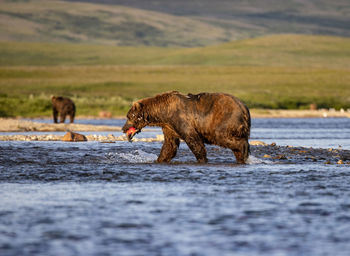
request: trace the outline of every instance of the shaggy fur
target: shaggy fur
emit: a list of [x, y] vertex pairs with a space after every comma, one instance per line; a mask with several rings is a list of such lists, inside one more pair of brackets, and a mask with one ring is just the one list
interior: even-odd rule
[[[249, 145], [248, 140], [250, 133], [251, 122], [249, 110], [242, 102], [232, 95], [221, 93], [201, 93], [196, 95], [192, 94], [184, 95], [178, 92], [169, 92], [140, 100], [134, 103], [127, 115], [127, 120], [123, 128], [125, 134], [132, 127], [136, 128], [136, 133], [146, 126], [161, 126], [164, 134], [164, 143], [157, 161], [160, 162], [170, 162], [175, 156], [181, 139], [184, 140], [195, 156], [198, 162], [203, 163], [207, 162], [206, 150], [204, 144], [213, 144], [231, 149], [235, 155], [237, 163], [245, 163], [249, 154]], [[134, 134], [130, 134], [131, 139]]]
[[62, 97], [58, 97], [52, 96], [51, 100], [52, 102], [53, 115], [53, 119], [54, 123], [58, 123], [58, 113], [60, 116], [60, 123], [64, 123], [67, 115], [70, 117], [70, 123], [74, 123], [75, 112], [76, 110], [74, 102], [71, 99]]

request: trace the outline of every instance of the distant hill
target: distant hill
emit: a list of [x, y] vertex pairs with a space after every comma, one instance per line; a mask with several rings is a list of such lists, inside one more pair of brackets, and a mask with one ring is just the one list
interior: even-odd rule
[[192, 47], [215, 44], [223, 42], [269, 34], [294, 33], [307, 34], [334, 35], [346, 37], [350, 37], [350, 2], [346, 0], [293, 0], [289, 1], [269, 0], [215, 0], [195, 0], [191, 1], [183, 0], [172, 1], [164, 0], [69, 0], [65, 1], [29, 0], [0, 0], [0, 41], [45, 42], [66, 42], [111, 45], [138, 46]]
[[346, 0], [290, 0], [286, 1], [276, 0], [187, 0], [178, 0], [174, 1], [168, 0], [68, 0], [66, 1], [100, 3], [115, 5], [121, 5], [145, 10], [149, 10], [184, 17], [188, 17], [198, 20], [223, 28], [231, 39], [260, 35], [282, 33], [295, 33], [325, 35], [350, 36], [350, 1]]

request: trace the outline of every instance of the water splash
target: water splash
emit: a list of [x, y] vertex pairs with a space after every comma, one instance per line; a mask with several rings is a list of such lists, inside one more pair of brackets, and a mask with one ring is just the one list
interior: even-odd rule
[[264, 159], [261, 159], [254, 156], [250, 155], [247, 161], [247, 164], [271, 164], [272, 162], [272, 161]]
[[123, 153], [115, 152], [117, 153], [111, 152], [106, 154], [106, 158], [110, 161], [118, 163], [122, 162], [131, 163], [149, 163], [153, 162], [157, 160], [157, 156], [156, 154], [148, 153], [142, 150], [138, 149], [128, 153]]

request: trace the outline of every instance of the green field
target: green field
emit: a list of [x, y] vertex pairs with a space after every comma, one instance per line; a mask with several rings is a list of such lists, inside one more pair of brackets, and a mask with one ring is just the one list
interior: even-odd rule
[[213, 46], [193, 48], [171, 48], [102, 46], [77, 44], [0, 42], [0, 116], [22, 116], [29, 117], [50, 115], [50, 95], [59, 95], [71, 97], [77, 104], [77, 115], [97, 115], [100, 110], [110, 111], [115, 115], [123, 115], [134, 100], [166, 91], [177, 90], [184, 93], [193, 92], [225, 92], [233, 94], [241, 98], [252, 108], [297, 109], [307, 109], [311, 103], [316, 103], [321, 108], [350, 108], [350, 39], [337, 37], [294, 35], [276, 35], [251, 39], [241, 40]]

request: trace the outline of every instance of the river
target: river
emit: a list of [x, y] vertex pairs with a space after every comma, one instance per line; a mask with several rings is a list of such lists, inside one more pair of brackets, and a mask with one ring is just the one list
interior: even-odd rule
[[[253, 146], [248, 165], [236, 165], [231, 151], [213, 146], [207, 146], [209, 163], [202, 165], [196, 163], [194, 157], [187, 147], [182, 143], [176, 157], [171, 164], [154, 164], [161, 147], [161, 143], [130, 142], [102, 143], [96, 141], [75, 143], [40, 141], [0, 141], [0, 255], [185, 255], [350, 255], [350, 164], [327, 163], [328, 152], [334, 152], [335, 157], [350, 154], [350, 119], [342, 118], [326, 119], [253, 119], [251, 139], [278, 144], [270, 147]], [[122, 125], [124, 120], [113, 119], [109, 120], [77, 120], [77, 123], [112, 125]], [[294, 148], [302, 153], [312, 148], [322, 149], [320, 157], [314, 158], [291, 154]], [[153, 136], [161, 133], [160, 129], [154, 129], [136, 136]], [[286, 159], [263, 157], [271, 153], [287, 155]]]

